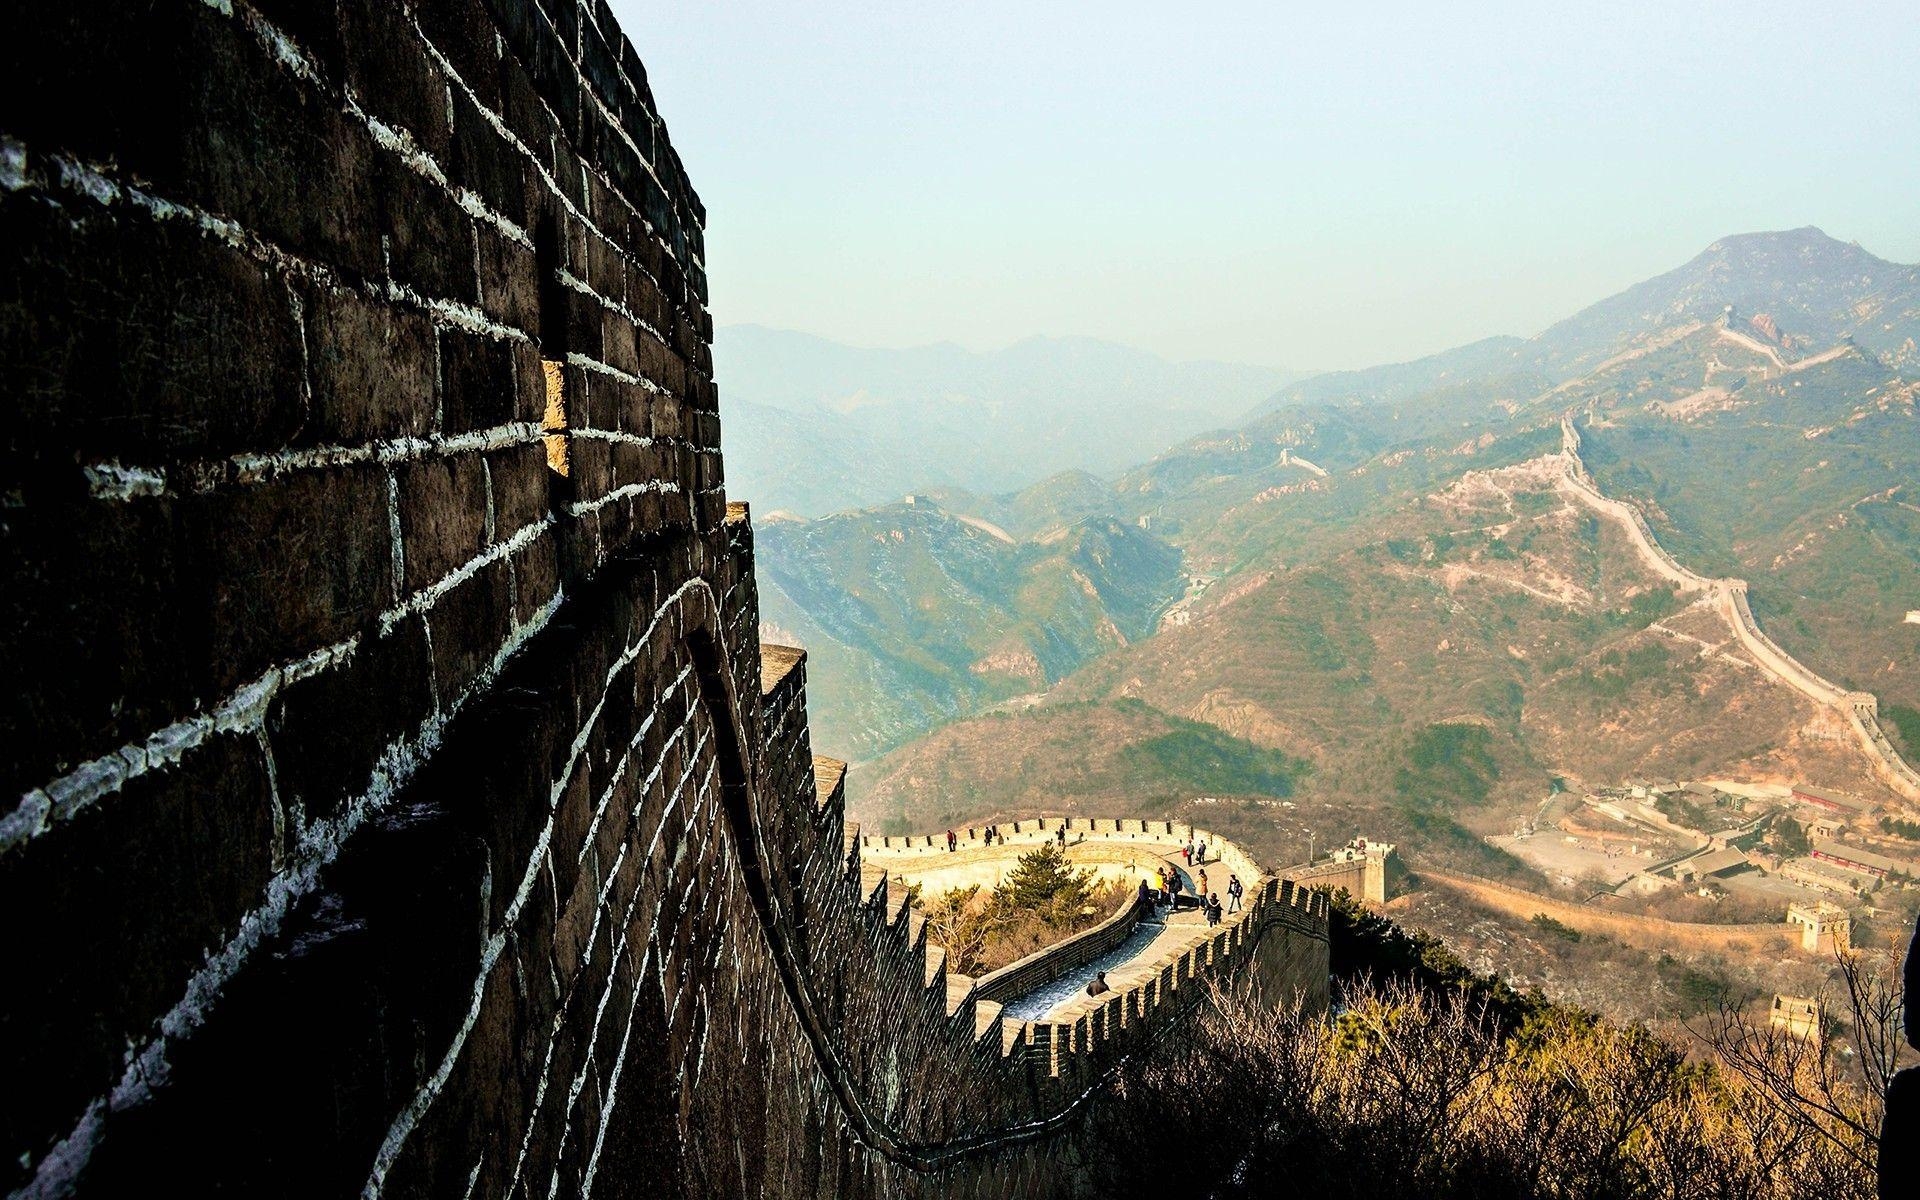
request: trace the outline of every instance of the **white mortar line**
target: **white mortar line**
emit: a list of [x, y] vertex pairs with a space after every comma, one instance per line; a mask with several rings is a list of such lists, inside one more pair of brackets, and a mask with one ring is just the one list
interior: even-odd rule
[[645, 382], [642, 377], [629, 373], [604, 362], [577, 352], [569, 352], [566, 359], [568, 364], [617, 379], [628, 384], [641, 384]]
[[536, 842], [527, 867], [497, 931], [485, 943], [469, 1007], [439, 1065], [393, 1121], [378, 1150], [361, 1194], [364, 1200], [374, 1200], [382, 1194], [385, 1179], [412, 1132], [445, 1085], [477, 1021], [491, 972], [535, 885], [542, 862], [547, 859], [561, 798], [605, 705], [615, 675], [633, 662], [651, 641], [664, 616], [691, 590], [712, 590], [701, 578], [686, 580], [657, 606], [647, 627], [607, 671], [601, 697], [581, 725], [566, 762], [550, 792], [548, 818]]
[[614, 503], [640, 495], [653, 493], [676, 494], [682, 490], [676, 481], [653, 479], [645, 482], [625, 485], [591, 501], [570, 503], [567, 510], [575, 517], [584, 516]]
[[360, 643], [357, 635], [270, 670], [234, 691], [209, 713], [197, 714], [157, 730], [142, 741], [128, 743], [118, 750], [85, 763], [24, 795], [15, 811], [0, 819], [0, 853], [5, 853], [46, 832], [55, 822], [67, 820], [96, 801], [150, 771], [177, 763], [185, 754], [220, 732], [249, 732], [259, 728], [272, 699], [283, 687], [324, 671], [350, 657]]
[[[561, 267], [556, 269], [560, 282], [569, 289], [593, 299], [623, 316], [634, 329], [645, 333], [664, 347], [670, 348], [670, 343], [663, 333], [650, 323], [632, 312], [622, 300], [609, 297], [595, 290], [585, 281], [576, 276], [568, 269]], [[618, 250], [618, 244], [603, 238]]]
[[277, 932], [292, 906], [312, 889], [320, 871], [336, 857], [341, 846], [369, 817], [384, 809], [437, 747], [451, 718], [470, 698], [484, 690], [521, 645], [549, 622], [563, 599], [559, 592], [542, 610], [513, 633], [445, 716], [433, 716], [413, 733], [394, 740], [376, 764], [368, 789], [333, 819], [308, 825], [293, 856], [294, 868], [269, 880], [264, 901], [242, 919], [236, 934], [195, 973], [186, 986], [181, 1000], [158, 1021], [156, 1034], [142, 1045], [129, 1047], [122, 1076], [110, 1093], [91, 1102], [72, 1130], [37, 1166], [35, 1177], [19, 1194], [50, 1197], [71, 1194], [100, 1135], [105, 1114], [141, 1104], [168, 1075], [168, 1046], [198, 1028], [227, 982], [260, 944]]
[[555, 522], [553, 517], [545, 516], [524, 526], [508, 539], [491, 546], [444, 577], [410, 596], [381, 615], [377, 620], [382, 636], [388, 633], [405, 617], [430, 610], [440, 599], [492, 563], [509, 556], [547, 532]]
[[[557, 1198], [561, 1163], [560, 1152], [564, 1151], [568, 1122], [594, 1063], [593, 1054], [607, 1006], [615, 993], [610, 977], [631, 936], [633, 914], [645, 892], [645, 887], [637, 883], [623, 912], [617, 942], [609, 947], [609, 985], [602, 991], [588, 1035], [581, 1068], [570, 1085], [566, 1106], [562, 1113], [561, 1142], [556, 1152], [556, 1163], [549, 1190], [549, 1200]], [[710, 735], [704, 734], [694, 749], [664, 808], [644, 861], [650, 861], [667, 824], [667, 818], [687, 793], [687, 786], [702, 753], [710, 742]], [[580, 970], [583, 974], [593, 961], [592, 948], [616, 880], [618, 868], [617, 862], [601, 892], [586, 943], [588, 951]], [[689, 819], [703, 807], [710, 796], [703, 786], [694, 791]], [[624, 860], [627, 844], [622, 843], [620, 859]], [[688, 724], [683, 722], [675, 736], [684, 732]], [[697, 871], [688, 887], [697, 885]]]

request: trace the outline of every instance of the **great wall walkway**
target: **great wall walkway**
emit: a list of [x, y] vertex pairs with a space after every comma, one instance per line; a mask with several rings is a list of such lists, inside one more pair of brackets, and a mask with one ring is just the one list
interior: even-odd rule
[[[1098, 925], [976, 979], [948, 971], [949, 1004], [973, 1000], [983, 1023], [1001, 1021], [1003, 1053], [1076, 1046], [1115, 1023], [1144, 1020], [1187, 980], [1205, 978], [1244, 958], [1256, 939], [1274, 923], [1324, 938], [1327, 901], [1322, 895], [1269, 875], [1238, 847], [1209, 832], [1184, 823], [1080, 818], [1046, 818], [1004, 822], [990, 845], [983, 826], [955, 830], [957, 847], [949, 852], [944, 834], [859, 838], [863, 890], [887, 892], [889, 908], [906, 905], [913, 886], [929, 897], [956, 887], [995, 885], [1028, 851], [1057, 840], [1064, 825], [1068, 861], [1102, 881], [1119, 880], [1131, 892], [1142, 879], [1157, 888], [1156, 875], [1164, 865], [1181, 875], [1187, 897], [1199, 893], [1199, 876], [1205, 871], [1208, 890], [1226, 900], [1226, 882], [1236, 875], [1245, 887], [1245, 908], [1210, 927], [1199, 910], [1188, 908], [1169, 914], [1131, 900]], [[1098, 970], [1107, 970], [1110, 991], [1096, 998], [1084, 989]], [[1190, 839], [1207, 847], [1205, 859], [1188, 866], [1181, 851]]]
[[1877, 699], [1870, 693], [1848, 691], [1822, 677], [1791, 656], [1761, 630], [1748, 601], [1748, 581], [1736, 578], [1714, 579], [1700, 575], [1679, 563], [1661, 544], [1637, 507], [1603, 494], [1581, 458], [1581, 439], [1570, 412], [1561, 416], [1563, 473], [1560, 490], [1625, 527], [1642, 563], [1683, 592], [1699, 593], [1720, 614], [1739, 643], [1769, 676], [1821, 706], [1836, 711], [1853, 730], [1877, 777], [1891, 790], [1910, 801], [1920, 802], [1920, 774], [1894, 749], [1877, 719]]

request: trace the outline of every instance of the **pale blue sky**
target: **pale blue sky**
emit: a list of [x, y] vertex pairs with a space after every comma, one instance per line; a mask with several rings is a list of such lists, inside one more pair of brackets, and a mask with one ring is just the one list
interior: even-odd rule
[[1495, 333], [1530, 334], [1598, 298], [1680, 263], [1723, 234], [1814, 224], [1896, 262], [1920, 261], [1920, 21], [1912, 2], [1323, 4], [794, 3], [613, 0], [708, 213], [714, 319], [800, 329], [856, 344], [894, 346], [948, 340], [985, 350], [1034, 334], [1088, 334], [1167, 354], [1327, 369], [1408, 358]]

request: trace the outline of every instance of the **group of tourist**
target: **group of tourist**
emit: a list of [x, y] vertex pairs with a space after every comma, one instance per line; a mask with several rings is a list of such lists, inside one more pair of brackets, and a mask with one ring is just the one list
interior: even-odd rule
[[[1235, 874], [1230, 874], [1226, 887], [1227, 901], [1223, 904], [1218, 894], [1209, 890], [1207, 872], [1199, 869], [1197, 895], [1208, 926], [1217, 926], [1225, 915], [1240, 912], [1243, 906], [1244, 886]], [[1157, 869], [1158, 891], [1170, 914], [1179, 907], [1179, 896], [1185, 891], [1186, 881], [1181, 872], [1166, 863]], [[1143, 897], [1149, 887], [1144, 879], [1141, 885]], [[1195, 848], [1191, 844], [1183, 850], [1183, 854], [1189, 853]]]

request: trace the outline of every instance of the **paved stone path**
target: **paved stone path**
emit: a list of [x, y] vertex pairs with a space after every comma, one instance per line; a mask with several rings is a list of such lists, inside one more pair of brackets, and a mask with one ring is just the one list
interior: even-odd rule
[[[1032, 992], [1008, 1002], [1004, 1010], [1009, 1019], [1070, 1021], [1102, 1002], [1084, 991], [1097, 972], [1105, 969], [1109, 986], [1116, 993], [1151, 979], [1186, 950], [1205, 941], [1214, 929], [1207, 924], [1202, 909], [1192, 908], [1143, 920], [1132, 936], [1108, 954]], [[1224, 893], [1228, 870], [1215, 859], [1198, 868], [1186, 868], [1175, 855], [1165, 860], [1184, 877], [1189, 897], [1198, 889], [1198, 869], [1207, 869], [1210, 889], [1227, 903]]]

